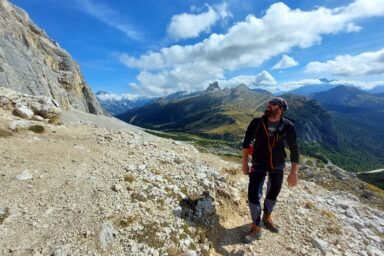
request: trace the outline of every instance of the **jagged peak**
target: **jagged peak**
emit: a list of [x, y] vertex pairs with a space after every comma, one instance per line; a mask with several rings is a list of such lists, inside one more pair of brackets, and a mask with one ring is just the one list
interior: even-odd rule
[[217, 91], [222, 89], [220, 87], [218, 81], [216, 81], [214, 82], [209, 84], [208, 89], [207, 87], [206, 92]]

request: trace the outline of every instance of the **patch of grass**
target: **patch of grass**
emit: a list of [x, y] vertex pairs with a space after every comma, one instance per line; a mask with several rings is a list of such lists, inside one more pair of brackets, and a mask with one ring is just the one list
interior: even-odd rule
[[306, 201], [305, 204], [305, 208], [310, 209], [314, 209], [315, 207], [314, 203], [311, 201]]
[[378, 194], [381, 198], [384, 198], [384, 189], [382, 189], [374, 185], [370, 184], [365, 184], [365, 187], [366, 189]]
[[129, 216], [127, 217], [121, 218], [121, 219], [117, 221], [117, 226], [121, 228], [125, 228], [131, 225], [136, 222], [137, 218], [134, 216]]
[[171, 247], [167, 249], [167, 254], [170, 256], [179, 256], [183, 254], [182, 251], [175, 246]]
[[137, 193], [135, 192], [133, 193], [132, 193], [131, 197], [133, 200], [140, 201], [144, 202], [147, 201], [147, 198], [143, 195], [141, 193]]
[[7, 137], [12, 136], [12, 132], [9, 131], [4, 129], [0, 128], [0, 137]]
[[56, 116], [51, 118], [48, 120], [48, 123], [56, 125], [61, 125], [64, 123], [58, 118], [60, 117]]
[[336, 219], [336, 215], [331, 211], [323, 209], [320, 210], [322, 211], [320, 211], [323, 216], [327, 217], [327, 218], [332, 220]]
[[126, 182], [133, 183], [131, 182], [135, 181], [135, 177], [133, 175], [129, 174], [124, 176], [124, 181]]
[[138, 242], [146, 244], [150, 247], [157, 249], [164, 247], [164, 240], [162, 239], [156, 234], [159, 227], [157, 227], [155, 223], [151, 223], [147, 224], [142, 223], [142, 225], [143, 229], [137, 233], [134, 237], [134, 239]]
[[339, 235], [342, 234], [341, 227], [335, 214], [331, 211], [323, 209], [321, 209], [320, 213], [328, 219], [331, 223], [326, 226], [326, 231], [331, 234], [335, 234]]
[[384, 233], [380, 232], [376, 230], [374, 231], [376, 235], [377, 236], [384, 240]]
[[31, 126], [27, 129], [35, 133], [43, 133], [45, 131], [45, 127], [41, 125], [33, 125]]

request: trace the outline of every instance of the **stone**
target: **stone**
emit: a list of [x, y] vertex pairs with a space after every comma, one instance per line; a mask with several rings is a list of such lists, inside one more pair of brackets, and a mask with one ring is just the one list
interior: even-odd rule
[[17, 174], [16, 179], [19, 179], [17, 180], [23, 181], [27, 180], [32, 179], [32, 174], [27, 170], [24, 171], [18, 175]]
[[118, 192], [124, 189], [123, 188], [120, 184], [115, 184], [112, 186], [112, 190], [116, 192]]
[[104, 248], [111, 244], [114, 238], [115, 231], [111, 223], [105, 222], [107, 223], [103, 223], [101, 231], [99, 236], [99, 240], [101, 244], [102, 247]]
[[6, 218], [10, 215], [10, 211], [8, 207], [0, 207], [0, 226]]
[[22, 104], [18, 103], [15, 107], [15, 113], [19, 116], [25, 119], [32, 119], [34, 115], [34, 113], [31, 109], [26, 106]]
[[70, 256], [71, 254], [70, 246], [68, 245], [66, 245], [61, 247], [57, 249], [56, 249], [52, 255], [55, 256]]
[[321, 251], [322, 255], [326, 255], [327, 252], [329, 248], [328, 247], [328, 243], [320, 239], [315, 237], [311, 237], [312, 244]]
[[9, 123], [9, 129], [13, 130], [14, 131], [25, 130], [30, 128], [33, 124], [31, 122], [24, 120], [16, 120]]

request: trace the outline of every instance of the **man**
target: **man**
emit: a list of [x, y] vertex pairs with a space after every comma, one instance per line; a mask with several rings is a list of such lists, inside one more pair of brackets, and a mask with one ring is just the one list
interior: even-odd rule
[[[268, 102], [263, 116], [252, 120], [247, 129], [243, 144], [243, 157], [242, 170], [245, 175], [249, 175], [248, 202], [252, 219], [252, 225], [251, 230], [245, 237], [246, 242], [250, 242], [260, 238], [262, 233], [260, 228], [261, 216], [261, 209], [260, 200], [262, 196], [262, 190], [266, 175], [268, 177], [267, 192], [266, 197], [264, 202], [262, 222], [267, 229], [273, 232], [279, 232], [278, 228], [274, 223], [271, 216], [277, 197], [280, 192], [282, 186], [284, 175], [286, 153], [284, 147], [286, 141], [290, 151], [291, 171], [287, 178], [288, 186], [292, 187], [297, 185], [299, 156], [296, 131], [293, 123], [284, 117], [284, 113], [288, 108], [287, 102], [283, 98], [275, 97]], [[250, 146], [253, 141], [252, 166], [250, 170], [248, 163], [248, 156], [250, 153]]]

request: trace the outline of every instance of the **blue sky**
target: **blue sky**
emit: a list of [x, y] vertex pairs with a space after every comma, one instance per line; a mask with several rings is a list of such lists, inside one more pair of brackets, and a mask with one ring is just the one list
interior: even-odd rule
[[101, 90], [116, 93], [130, 93], [142, 95], [164, 95], [182, 90], [192, 91], [205, 89], [210, 82], [218, 81], [222, 87], [233, 87], [240, 83], [244, 83], [253, 88], [264, 88], [273, 92], [284, 91], [308, 84], [320, 84], [319, 78], [326, 78], [368, 89], [378, 85], [384, 85], [384, 9], [384, 0], [327, 0], [323, 1], [311, 0], [296, 1], [248, 0], [207, 1], [193, 0], [169, 0], [165, 1], [147, 0], [68, 0], [64, 1], [50, 0], [11, 0], [11, 2], [27, 11], [33, 21], [70, 53], [78, 63], [87, 82], [95, 92]]

